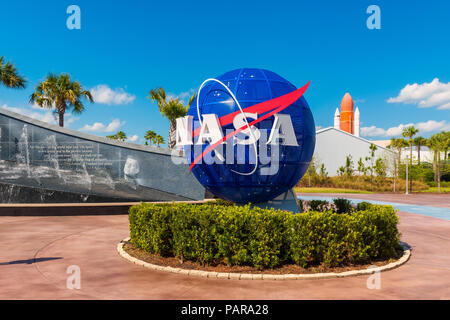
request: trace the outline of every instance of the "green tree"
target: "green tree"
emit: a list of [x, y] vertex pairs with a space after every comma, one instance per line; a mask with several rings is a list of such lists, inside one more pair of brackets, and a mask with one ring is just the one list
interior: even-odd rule
[[43, 108], [48, 108], [50, 109], [55, 108], [59, 118], [59, 126], [64, 127], [64, 115], [67, 109], [72, 109], [73, 114], [81, 114], [85, 109], [82, 101], [83, 97], [91, 102], [95, 102], [89, 90], [83, 90], [82, 85], [77, 81], [73, 81], [70, 79], [70, 75], [66, 74], [54, 75], [56, 74], [49, 74], [45, 80], [41, 82], [36, 86], [35, 91], [30, 98], [30, 103], [34, 103]]
[[311, 161], [310, 162], [307, 170], [308, 178], [308, 186], [311, 187], [311, 177], [315, 175], [316, 175], [317, 169], [317, 162], [316, 158], [312, 157]]
[[409, 139], [408, 141], [410, 149], [410, 164], [412, 167], [412, 155], [413, 137], [420, 131], [413, 126], [408, 126], [410, 127], [403, 128], [402, 132], [402, 136]]
[[450, 131], [444, 131], [443, 133], [442, 131], [444, 141], [443, 142], [444, 161], [444, 169], [447, 163], [449, 150], [450, 148]]
[[375, 144], [371, 143], [371, 144], [369, 147], [369, 156], [364, 159], [367, 161], [369, 161], [370, 165], [371, 166], [367, 167], [368, 171], [370, 171], [371, 180], [370, 178], [370, 180], [372, 185], [373, 179], [373, 175], [375, 168], [375, 153], [378, 148], [377, 147]]
[[362, 158], [360, 157], [357, 163], [358, 167], [357, 166], [357, 170], [360, 175], [363, 174], [361, 175], [366, 175], [367, 171], [367, 168], [366, 168]]
[[127, 137], [125, 133], [122, 131], [118, 131], [116, 134], [107, 136], [106, 137], [110, 139], [118, 140], [123, 142], [126, 141]]
[[418, 154], [418, 163], [420, 166], [420, 156], [421, 146], [425, 146], [427, 141], [426, 139], [420, 136], [419, 136], [414, 139], [414, 144], [417, 148]]
[[350, 156], [349, 154], [346, 158], [345, 164], [344, 169], [345, 167], [345, 175], [348, 177], [352, 177], [353, 175], [353, 162], [351, 154]]
[[326, 183], [328, 179], [328, 173], [324, 164], [325, 163], [321, 163], [319, 170], [319, 183], [322, 184]]
[[328, 172], [326, 170], [324, 163], [322, 163], [320, 167], [319, 173], [321, 178], [326, 179], [328, 176]]
[[407, 147], [408, 145], [407, 141], [406, 140], [402, 138], [398, 138], [398, 139], [393, 138], [391, 141], [390, 146], [389, 144], [388, 148], [393, 149], [397, 151], [398, 160], [397, 162], [393, 161], [394, 177], [394, 193], [396, 190], [396, 182], [401, 162], [401, 155], [403, 148]]
[[168, 144], [169, 148], [174, 148], [176, 144], [175, 133], [176, 135], [176, 119], [182, 117], [186, 116], [189, 106], [195, 98], [195, 94], [192, 95], [188, 103], [188, 105], [184, 105], [178, 98], [168, 98], [165, 91], [162, 87], [158, 87], [149, 91], [149, 98], [152, 102], [156, 102], [158, 106], [159, 110], [162, 116], [166, 117], [170, 121], [169, 138], [169, 142]]
[[377, 176], [384, 177], [386, 176], [386, 169], [387, 167], [385, 162], [382, 158], [378, 158], [375, 163], [375, 171], [377, 175]]
[[160, 135], [156, 135], [153, 141], [154, 141], [154, 142], [159, 148], [160, 144], [164, 144], [165, 143], [165, 139]]
[[5, 63], [5, 61], [4, 56], [0, 57], [0, 84], [3, 85], [8, 88], [25, 88], [26, 84], [26, 82], [25, 78], [18, 73], [18, 71], [14, 65], [9, 61]]
[[428, 145], [427, 145], [434, 153], [434, 165], [433, 165], [435, 173], [435, 181], [437, 181], [438, 185], [438, 191], [440, 192], [441, 169], [440, 166], [441, 166], [440, 159], [440, 153], [445, 150], [446, 146], [448, 149], [448, 141], [445, 133], [441, 132], [433, 135], [428, 139]]
[[157, 134], [153, 131], [151, 130], [147, 130], [144, 137], [145, 141], [145, 144], [148, 145], [152, 143]]
[[397, 151], [398, 159], [398, 164], [402, 163], [401, 162], [401, 154], [403, 149], [408, 146], [408, 144], [406, 140], [402, 138], [394, 139], [396, 138], [390, 140], [392, 141], [388, 147]]
[[[402, 132], [402, 136], [409, 139], [408, 141], [410, 149], [410, 167], [412, 167], [412, 153], [413, 141], [413, 137], [420, 131], [413, 126], [408, 126], [410, 127], [403, 128]], [[412, 190], [412, 177], [409, 181], [410, 186], [409, 188], [411, 192]]]

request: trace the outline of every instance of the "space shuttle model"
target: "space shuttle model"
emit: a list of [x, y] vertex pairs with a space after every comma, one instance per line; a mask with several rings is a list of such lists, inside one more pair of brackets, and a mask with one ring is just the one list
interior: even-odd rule
[[360, 136], [360, 112], [357, 106], [354, 112], [354, 105], [353, 100], [349, 93], [346, 93], [343, 98], [341, 104], [341, 111], [337, 107], [334, 117], [334, 128], [347, 132], [354, 135], [358, 137]]

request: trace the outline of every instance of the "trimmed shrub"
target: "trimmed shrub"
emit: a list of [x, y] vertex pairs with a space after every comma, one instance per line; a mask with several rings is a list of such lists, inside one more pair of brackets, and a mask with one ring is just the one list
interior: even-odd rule
[[368, 262], [373, 258], [389, 258], [395, 256], [396, 250], [400, 246], [399, 243], [400, 234], [397, 228], [398, 218], [393, 211], [392, 206], [385, 206], [373, 205], [370, 209], [363, 211], [355, 211], [350, 217], [348, 226], [349, 228], [346, 239], [348, 245], [349, 261], [355, 263]]
[[311, 211], [301, 214], [294, 214], [284, 211], [246, 206], [237, 206], [227, 203], [185, 204], [181, 203], [165, 204], [142, 204], [131, 207], [129, 216], [131, 241], [137, 247], [149, 252], [165, 256], [174, 256], [183, 261], [188, 260], [195, 261], [204, 265], [223, 262], [229, 265], [250, 265], [260, 269], [273, 268], [285, 263], [295, 263], [304, 267], [321, 264], [330, 267], [353, 263], [362, 263], [377, 259], [394, 257], [399, 244], [398, 219], [392, 206], [372, 206], [362, 211], [356, 211], [351, 214], [339, 214], [329, 210], [324, 212]]
[[171, 253], [173, 245], [172, 224], [172, 220], [170, 206], [163, 204], [156, 206], [144, 203], [139, 205], [131, 207], [129, 212], [130, 232], [130, 237], [137, 247], [152, 253], [159, 254], [163, 256], [167, 256]]
[[363, 201], [363, 202], [358, 203], [356, 209], [357, 211], [361, 211], [370, 209], [373, 205], [371, 203]]
[[332, 200], [335, 206], [337, 214], [338, 213], [350, 213], [352, 210], [352, 205], [350, 200], [342, 198], [337, 198]]
[[309, 202], [310, 210], [315, 211], [326, 211], [328, 208], [329, 203], [327, 201], [323, 200], [312, 200], [310, 201]]

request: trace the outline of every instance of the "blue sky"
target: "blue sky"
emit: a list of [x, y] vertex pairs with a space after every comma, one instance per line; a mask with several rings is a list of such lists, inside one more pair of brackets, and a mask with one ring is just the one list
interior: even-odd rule
[[[67, 72], [87, 88], [104, 95], [94, 104], [87, 104], [87, 111], [80, 116], [66, 116], [67, 127], [99, 135], [107, 135], [123, 130], [138, 143], [142, 143], [144, 132], [150, 128], [167, 138], [169, 123], [159, 115], [157, 107], [146, 98], [149, 89], [161, 86], [174, 95], [186, 96], [206, 79], [236, 68], [251, 67], [268, 69], [281, 75], [299, 88], [311, 79], [311, 85], [305, 96], [313, 112], [317, 126], [332, 126], [334, 112], [346, 92], [350, 92], [361, 112], [362, 135], [371, 139], [386, 139], [399, 134], [402, 125], [415, 124], [425, 137], [440, 130], [450, 130], [450, 3], [446, 1], [366, 1], [362, 0], [332, 1], [276, 1], [254, 0], [226, 1], [91, 1], [78, 0], [32, 1], [17, 0], [2, 3], [0, 14], [0, 55], [13, 62], [29, 82], [26, 90], [13, 90], [0, 87], [0, 106], [48, 121], [53, 121], [52, 114], [29, 106], [28, 99], [36, 84], [50, 72]], [[67, 6], [77, 4], [81, 10], [81, 30], [69, 30], [66, 26]], [[366, 25], [368, 5], [377, 4], [381, 10], [381, 30], [369, 30]]]

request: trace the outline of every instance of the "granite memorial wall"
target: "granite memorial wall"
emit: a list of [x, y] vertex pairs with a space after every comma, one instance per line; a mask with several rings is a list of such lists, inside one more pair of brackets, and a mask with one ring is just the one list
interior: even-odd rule
[[41, 201], [62, 202], [51, 198], [52, 191], [62, 198], [64, 193], [68, 199], [77, 199], [81, 202], [94, 198], [114, 201], [123, 200], [132, 201], [203, 200], [205, 195], [205, 190], [193, 175], [189, 174], [187, 165], [175, 164], [171, 158], [170, 151], [166, 149], [121, 142], [55, 126], [2, 109], [0, 111], [0, 202], [37, 202], [21, 191], [36, 192], [51, 195]]

